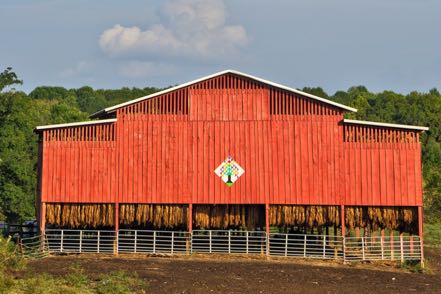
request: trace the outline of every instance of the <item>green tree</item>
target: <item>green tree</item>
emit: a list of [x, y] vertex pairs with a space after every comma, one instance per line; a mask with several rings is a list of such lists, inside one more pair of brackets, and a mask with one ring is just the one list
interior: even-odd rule
[[302, 90], [302, 91], [319, 97], [327, 99], [329, 98], [328, 94], [320, 87], [304, 87]]
[[11, 67], [9, 67], [4, 70], [4, 71], [0, 73], [0, 92], [4, 90], [6, 88], [13, 85], [20, 85], [23, 83], [22, 80], [19, 80], [15, 72], [13, 72]]
[[90, 86], [85, 86], [76, 90], [75, 91], [80, 110], [91, 114], [95, 112], [108, 106], [108, 102], [103, 95], [98, 91], [94, 91]]
[[75, 95], [67, 95], [61, 99], [51, 97], [46, 99], [41, 97], [30, 97], [23, 92], [7, 91], [0, 94], [0, 219], [5, 219], [10, 222], [16, 222], [35, 217], [35, 202], [37, 178], [38, 135], [32, 131], [38, 125], [79, 121], [87, 119], [88, 114], [79, 110]]
[[69, 90], [66, 89], [62, 87], [40, 86], [39, 86], [29, 93], [29, 97], [36, 99], [57, 100], [62, 100], [72, 95]]

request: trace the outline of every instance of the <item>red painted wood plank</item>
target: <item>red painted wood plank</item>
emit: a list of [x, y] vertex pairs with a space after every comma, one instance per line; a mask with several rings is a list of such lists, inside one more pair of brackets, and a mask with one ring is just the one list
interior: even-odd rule
[[365, 143], [363, 143], [360, 150], [360, 176], [361, 174], [360, 181], [361, 190], [360, 197], [360, 203], [369, 203], [368, 196], [368, 181], [369, 175], [367, 167], [366, 158], [367, 154], [366, 156], [367, 151], [365, 147]]
[[[52, 150], [53, 154], [52, 159], [52, 179], [51, 183], [52, 189], [52, 198], [54, 202], [58, 202], [58, 193], [57, 189], [58, 179], [58, 171], [57, 167], [58, 159], [58, 150], [59, 152], [58, 144], [55, 140], [53, 143]], [[54, 136], [57, 136], [58, 132], [58, 130], [53, 130]]]
[[[258, 136], [256, 133], [256, 121], [250, 121], [248, 125], [249, 125], [250, 142], [249, 146], [250, 148], [249, 152], [250, 164], [250, 168], [251, 170], [249, 179], [250, 179], [250, 192], [251, 203], [259, 203], [261, 194], [259, 182], [260, 182], [258, 164], [259, 148], [257, 140]], [[255, 115], [255, 112], [252, 113]]]
[[344, 164], [340, 165], [344, 168], [341, 169], [344, 171], [344, 181], [345, 185], [343, 187], [342, 191], [344, 191], [344, 195], [342, 203], [348, 204], [352, 204], [351, 199], [351, 195], [350, 178], [351, 180], [350, 173], [350, 148], [348, 144], [345, 144], [344, 157]]
[[[313, 155], [313, 143], [312, 139], [313, 133], [311, 119], [311, 117], [308, 117], [306, 122], [307, 126], [306, 136], [307, 148], [306, 153], [307, 151], [307, 160], [306, 164], [308, 167], [308, 190], [307, 203], [314, 203], [315, 196], [314, 193], [314, 174], [316, 171], [314, 170]], [[306, 107], [310, 107], [309, 102]]]
[[198, 122], [195, 123], [196, 133], [196, 142], [197, 148], [193, 159], [196, 163], [195, 167], [196, 179], [196, 193], [195, 197], [196, 203], [202, 203], [203, 201], [203, 182], [202, 178], [203, 166], [203, 131], [203, 127], [202, 123], [198, 121]]
[[256, 157], [256, 178], [255, 180], [257, 184], [256, 185], [258, 188], [258, 195], [259, 195], [257, 199], [258, 203], [266, 203], [265, 199], [266, 191], [265, 187], [266, 183], [266, 180], [264, 180], [265, 175], [264, 171], [265, 167], [264, 158], [264, 151], [263, 130], [262, 121], [258, 120], [254, 122], [255, 128], [254, 132], [255, 132], [254, 136], [255, 136], [257, 152]]
[[401, 148], [400, 151], [399, 174], [400, 172], [400, 185], [402, 200], [403, 204], [406, 205], [411, 202], [410, 201], [410, 196], [408, 192], [407, 185], [407, 181], [408, 181], [406, 172], [407, 154], [407, 148]]
[[184, 121], [181, 123], [181, 127], [182, 133], [180, 133], [181, 140], [181, 144], [182, 148], [181, 149], [180, 162], [182, 163], [181, 170], [182, 171], [181, 178], [181, 184], [183, 195], [182, 203], [189, 203], [191, 200], [190, 195], [188, 175], [188, 166], [190, 162], [189, 159], [191, 152], [189, 148], [191, 146], [188, 142], [188, 123]]
[[265, 188], [265, 195], [264, 197], [265, 203], [274, 203], [274, 191], [273, 187], [274, 183], [274, 179], [272, 175], [272, 152], [270, 136], [269, 130], [271, 125], [269, 120], [261, 122], [262, 127], [263, 157], [264, 161], [263, 162], [263, 171], [264, 175], [263, 180], [265, 184], [264, 190]]
[[394, 145], [393, 156], [392, 160], [393, 160], [394, 181], [394, 203], [398, 205], [401, 205], [403, 200], [405, 201], [404, 196], [401, 191], [401, 183], [402, 179], [401, 178], [400, 157], [400, 151], [397, 147], [395, 143]]
[[[289, 167], [290, 160], [289, 153], [290, 153], [289, 146], [290, 146], [289, 141], [290, 140], [289, 135], [289, 122], [285, 119], [281, 124], [282, 129], [281, 132], [281, 141], [280, 141], [283, 145], [281, 146], [282, 154], [282, 160], [283, 183], [282, 181], [283, 189], [283, 196], [281, 200], [284, 203], [288, 203], [291, 192], [290, 188], [291, 184], [291, 177]], [[285, 107], [287, 107], [286, 102], [285, 103]]]
[[378, 151], [375, 146], [377, 146], [377, 143], [373, 143], [373, 147], [371, 150], [370, 155], [372, 174], [372, 182], [371, 180], [372, 186], [372, 198], [370, 204], [370, 205], [374, 205], [374, 203], [381, 203], [380, 179], [380, 175], [379, 171], [380, 165], [378, 159]]
[[158, 164], [159, 166], [158, 157], [158, 147], [159, 143], [158, 134], [159, 123], [153, 121], [149, 124], [151, 124], [151, 143], [152, 145], [150, 162], [151, 174], [151, 194], [150, 199], [151, 203], [157, 203], [158, 187], [158, 169], [159, 171]]
[[370, 146], [371, 143], [365, 143], [366, 147], [365, 155], [366, 173], [366, 191], [365, 193], [366, 197], [365, 203], [372, 203], [373, 199], [372, 186], [372, 172], [371, 157], [371, 153], [372, 149]]
[[[136, 139], [137, 139], [137, 152], [138, 156], [136, 157], [137, 167], [137, 180], [138, 180], [135, 198], [137, 203], [143, 202], [143, 187], [144, 177], [143, 170], [144, 160], [143, 145], [145, 141], [143, 127], [143, 119], [142, 121], [143, 115], [138, 113], [137, 118], [137, 123], [138, 135]], [[144, 104], [140, 104], [141, 108], [140, 112], [141, 110], [142, 112], [142, 105]], [[176, 107], [173, 103], [171, 107]]]
[[412, 205], [416, 205], [420, 206], [423, 205], [423, 201], [422, 182], [422, 178], [421, 151], [421, 146], [418, 142], [418, 144], [414, 150], [413, 149], [415, 156], [415, 179], [416, 191], [415, 196], [411, 195], [409, 195], [409, 203]]
[[385, 149], [386, 167], [386, 175], [385, 173], [386, 181], [386, 191], [387, 205], [393, 205], [394, 203], [393, 192], [394, 194], [394, 185], [393, 164], [393, 152], [391, 152], [390, 148]]
[[417, 161], [416, 157], [415, 150], [411, 149], [409, 149], [408, 156], [407, 158], [409, 163], [408, 168], [408, 175], [409, 185], [408, 187], [410, 195], [412, 195], [415, 199], [415, 195], [417, 195], [416, 182], [417, 182], [415, 168]]
[[208, 201], [214, 201], [210, 199], [215, 199], [215, 176], [214, 172], [213, 172], [216, 167], [215, 158], [215, 126], [213, 122], [208, 122], [207, 125], [208, 140], [207, 144], [208, 150], [207, 149], [208, 155], [208, 162], [205, 173], [207, 174], [207, 179], [208, 189], [207, 191]]
[[161, 187], [160, 191], [161, 191], [159, 196], [160, 202], [167, 202], [167, 196], [168, 192], [169, 184], [167, 180], [168, 166], [168, 158], [169, 154], [167, 148], [167, 142], [169, 138], [168, 125], [167, 123], [162, 123], [161, 126], [161, 148], [160, 165], [161, 169], [160, 178], [160, 187]]
[[276, 121], [271, 121], [269, 125], [270, 129], [268, 130], [270, 138], [269, 139], [269, 145], [271, 146], [270, 159], [269, 165], [271, 166], [271, 178], [270, 182], [272, 183], [271, 187], [272, 195], [271, 203], [279, 203], [280, 194], [279, 189], [278, 163], [277, 141], [277, 128]]
[[301, 143], [300, 123], [297, 119], [295, 120], [294, 121], [294, 129], [295, 151], [295, 166], [296, 188], [296, 196], [295, 203], [298, 204], [299, 202], [299, 198], [300, 198], [304, 195], [303, 192], [303, 173], [301, 168], [302, 166], [301, 147], [302, 141]]
[[173, 189], [172, 199], [177, 199], [179, 203], [183, 203], [186, 196], [185, 194], [185, 190], [183, 176], [183, 168], [184, 164], [183, 159], [183, 147], [184, 143], [183, 138], [183, 132], [184, 128], [182, 122], [177, 122], [174, 129], [175, 134], [176, 138], [175, 142], [176, 146], [174, 168], [174, 177], [175, 179]]
[[317, 122], [315, 117], [312, 117], [311, 124], [311, 140], [312, 146], [311, 144], [312, 162], [312, 180], [311, 184], [312, 188], [312, 203], [321, 203], [321, 197], [320, 192], [321, 188], [320, 184], [322, 172], [321, 170], [319, 148], [320, 143], [318, 139], [319, 133], [319, 126]]

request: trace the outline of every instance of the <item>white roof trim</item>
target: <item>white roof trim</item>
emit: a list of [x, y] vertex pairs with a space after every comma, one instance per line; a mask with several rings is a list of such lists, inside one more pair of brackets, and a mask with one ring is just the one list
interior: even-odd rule
[[257, 77], [237, 71], [228, 69], [220, 72], [197, 79], [191, 81], [153, 94], [145, 96], [132, 100], [106, 108], [95, 113], [89, 117], [94, 117], [102, 113], [109, 113], [114, 111], [117, 109], [143, 100], [152, 98], [169, 92], [174, 91], [205, 80], [228, 73], [234, 74], [248, 78], [279, 88], [298, 94], [338, 107], [353, 112], [357, 112], [357, 109], [323, 98], [289, 87], [279, 84]]
[[91, 125], [108, 123], [112, 123], [117, 121], [117, 119], [115, 118], [113, 119], [98, 120], [79, 122], [69, 123], [61, 124], [47, 125], [41, 126], [37, 126], [35, 129], [36, 131], [50, 129], [58, 128], [71, 127], [80, 126]]
[[384, 123], [368, 121], [353, 120], [349, 119], [344, 119], [343, 121], [344, 123], [355, 124], [363, 125], [376, 126], [384, 127], [397, 128], [412, 130], [426, 131], [430, 129], [427, 127], [420, 126], [406, 125], [398, 124]]

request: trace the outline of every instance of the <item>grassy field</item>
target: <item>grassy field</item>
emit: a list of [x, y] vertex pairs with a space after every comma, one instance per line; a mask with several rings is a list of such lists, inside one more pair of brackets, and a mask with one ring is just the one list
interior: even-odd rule
[[432, 247], [441, 248], [441, 223], [426, 223], [424, 227], [424, 241], [426, 246]]

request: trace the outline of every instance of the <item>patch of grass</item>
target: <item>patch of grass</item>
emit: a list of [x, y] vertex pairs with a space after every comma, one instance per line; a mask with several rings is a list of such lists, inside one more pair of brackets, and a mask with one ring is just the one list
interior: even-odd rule
[[138, 293], [146, 293], [141, 288], [146, 285], [138, 278], [136, 274], [130, 275], [124, 271], [116, 271], [108, 274], [100, 276], [100, 279], [97, 283], [96, 292], [100, 294], [120, 294], [133, 293], [135, 290]]
[[68, 274], [63, 277], [56, 277], [46, 274], [39, 274], [30, 276], [26, 275], [20, 278], [14, 278], [13, 270], [24, 269], [25, 263], [21, 255], [16, 253], [16, 245], [9, 239], [0, 238], [0, 294], [6, 293], [35, 294], [50, 294], [54, 293], [69, 294], [83, 293], [81, 294], [96, 293], [104, 294], [111, 293], [119, 294], [134, 293], [145, 293], [144, 289], [146, 284], [134, 274], [130, 274], [124, 271], [116, 271], [101, 275], [98, 280], [94, 281], [89, 278], [79, 264], [75, 264], [69, 268]]
[[0, 270], [8, 269], [11, 270], [16, 270], [21, 269], [25, 267], [25, 262], [24, 258], [20, 255], [16, 253], [16, 248], [17, 248], [14, 242], [12, 242], [10, 237], [6, 239], [0, 236]]
[[69, 274], [66, 275], [65, 280], [67, 284], [68, 285], [72, 287], [79, 288], [81, 288], [87, 286], [90, 282], [89, 278], [88, 277], [85, 273], [83, 268], [78, 264], [73, 264], [69, 269]]
[[400, 267], [414, 273], [430, 273], [430, 269], [427, 268], [427, 266], [423, 268], [420, 262], [421, 261], [406, 261], [402, 263], [401, 262]]
[[425, 223], [424, 228], [424, 242], [426, 246], [441, 248], [441, 223]]
[[74, 272], [64, 277], [56, 277], [46, 274], [40, 274], [29, 277], [15, 279], [9, 272], [0, 272], [0, 293], [46, 294], [53, 294], [57, 293], [68, 294], [74, 294], [79, 293], [86, 294], [91, 293], [108, 294], [113, 293], [117, 294], [144, 293], [146, 292], [142, 289], [147, 285], [136, 276], [123, 271], [117, 271], [102, 275], [96, 281], [90, 280], [80, 267], [77, 267]]

